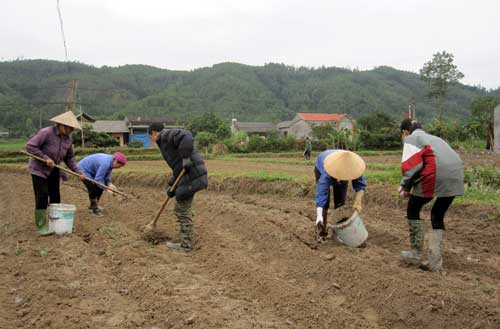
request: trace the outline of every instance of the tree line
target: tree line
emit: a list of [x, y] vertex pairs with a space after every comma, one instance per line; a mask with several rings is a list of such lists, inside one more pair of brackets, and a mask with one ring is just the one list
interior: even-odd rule
[[[41, 125], [46, 125], [50, 117], [63, 111], [65, 102], [70, 93], [71, 79], [79, 80], [78, 104], [85, 112], [102, 119], [121, 119], [128, 115], [157, 116], [170, 116], [184, 122], [205, 112], [215, 113], [229, 121], [233, 116], [241, 121], [278, 121], [290, 119], [298, 112], [346, 113], [356, 118], [375, 112], [382, 112], [394, 116], [401, 116], [410, 102], [415, 102], [419, 118], [429, 121], [437, 116], [438, 101], [428, 97], [428, 87], [418, 74], [406, 72], [383, 66], [367, 71], [361, 71], [330, 67], [310, 68], [271, 63], [263, 66], [250, 66], [234, 63], [225, 63], [191, 71], [173, 71], [142, 65], [131, 65], [99, 68], [79, 63], [67, 63], [45, 60], [20, 60], [0, 63], [0, 128], [8, 129], [15, 135], [30, 135]], [[456, 84], [448, 87], [446, 101], [446, 116], [454, 118], [467, 118], [470, 114], [470, 107], [475, 97], [500, 97], [500, 89], [489, 91], [483, 88]]]
[[[72, 78], [79, 81], [77, 107], [99, 119], [122, 119], [126, 116], [139, 114], [143, 117], [169, 116], [177, 119], [180, 124], [195, 127], [193, 123], [209, 113], [219, 118], [227, 127], [232, 117], [242, 121], [266, 121], [277, 122], [290, 119], [298, 112], [346, 113], [358, 120], [359, 133], [355, 134], [356, 141], [365, 147], [392, 148], [397, 141], [387, 137], [394, 129], [388, 123], [400, 120], [412, 103], [418, 118], [441, 135], [455, 139], [466, 130], [465, 135], [492, 141], [492, 109], [500, 96], [500, 88], [493, 90], [460, 84], [459, 80], [463, 75], [453, 63], [453, 55], [441, 51], [425, 64], [419, 74], [401, 71], [384, 66], [367, 71], [362, 71], [331, 67], [309, 68], [272, 63], [261, 66], [250, 66], [234, 63], [225, 63], [191, 71], [173, 71], [142, 65], [130, 65], [98, 68], [80, 63], [67, 63], [45, 60], [27, 60], [0, 62], [0, 129], [9, 131], [12, 136], [31, 136], [39, 127], [49, 125], [48, 119], [64, 110], [64, 102], [69, 98]], [[211, 141], [223, 139], [220, 131], [200, 137]], [[344, 133], [330, 132], [330, 140], [342, 141]]]

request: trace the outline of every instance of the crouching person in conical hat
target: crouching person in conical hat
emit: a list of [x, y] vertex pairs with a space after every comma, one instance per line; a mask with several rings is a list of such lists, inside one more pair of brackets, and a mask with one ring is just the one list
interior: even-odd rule
[[425, 231], [424, 223], [420, 218], [420, 211], [425, 204], [436, 198], [431, 210], [431, 221], [432, 229], [429, 238], [428, 268], [432, 271], [442, 271], [442, 260], [444, 232], [444, 217], [455, 196], [464, 194], [464, 177], [463, 162], [455, 151], [442, 139], [425, 132], [419, 123], [405, 118], [400, 127], [404, 144], [402, 160], [402, 169], [403, 177], [400, 184], [399, 192], [402, 197], [409, 197], [407, 212], [411, 250], [401, 252], [401, 259], [409, 264], [420, 265], [422, 256]]
[[360, 156], [350, 151], [331, 149], [320, 153], [316, 160], [314, 171], [316, 179], [316, 206], [317, 212], [316, 223], [320, 239], [325, 239], [327, 235], [327, 218], [330, 201], [331, 190], [333, 190], [333, 195], [334, 209], [344, 206], [346, 201], [348, 185], [348, 181], [352, 181], [352, 186], [355, 192], [354, 196], [353, 209], [360, 213], [362, 210], [362, 200], [364, 192], [366, 188], [366, 180], [363, 174], [366, 168], [365, 162]]
[[174, 209], [180, 228], [180, 242], [176, 243], [171, 242], [167, 242], [167, 247], [188, 252], [192, 250], [193, 246], [193, 235], [192, 204], [195, 193], [201, 190], [206, 189], [208, 185], [207, 170], [203, 160], [195, 148], [193, 137], [191, 132], [183, 129], [163, 129], [159, 134], [156, 142], [164, 159], [173, 172], [173, 176], [169, 183], [171, 187], [184, 169], [185, 173], [177, 185], [175, 191], [168, 190], [167, 194], [171, 197], [176, 197], [176, 204]]
[[[111, 182], [111, 174], [113, 169], [124, 167], [127, 161], [125, 154], [116, 151], [113, 155], [101, 153], [92, 154], [84, 158], [78, 162], [78, 166], [85, 176], [116, 190], [116, 187]], [[85, 180], [84, 183], [88, 191], [90, 202], [89, 209], [93, 215], [100, 217], [102, 216], [103, 208], [99, 206], [100, 199], [103, 193], [103, 188], [90, 181]]]
[[74, 129], [81, 129], [80, 125], [72, 112], [68, 111], [49, 120], [56, 123], [54, 126], [43, 128], [26, 143], [26, 151], [39, 157], [45, 159], [45, 162], [31, 158], [29, 161], [29, 171], [32, 175], [32, 179], [35, 196], [35, 221], [39, 235], [49, 235], [53, 233], [49, 229], [46, 217], [46, 211], [49, 203], [61, 203], [60, 190], [60, 177], [67, 179], [64, 173], [54, 166], [63, 162], [73, 171], [81, 174], [80, 179], [84, 178], [74, 160], [71, 135]]

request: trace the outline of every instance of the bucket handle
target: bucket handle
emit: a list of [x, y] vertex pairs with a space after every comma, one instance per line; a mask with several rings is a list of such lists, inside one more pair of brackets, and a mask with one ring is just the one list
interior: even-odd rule
[[60, 217], [53, 217], [49, 215], [51, 214], [48, 215], [50, 221], [51, 220], [58, 220], [62, 218]]

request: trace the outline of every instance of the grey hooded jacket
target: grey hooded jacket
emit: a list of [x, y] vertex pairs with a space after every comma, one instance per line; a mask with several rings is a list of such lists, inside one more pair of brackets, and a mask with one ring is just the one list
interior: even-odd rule
[[427, 133], [421, 129], [416, 129], [412, 134], [405, 138], [402, 159], [402, 171], [403, 177], [400, 184], [406, 191], [410, 191], [414, 195], [422, 197], [444, 197], [464, 195], [464, 175], [463, 162], [457, 153], [442, 139]]

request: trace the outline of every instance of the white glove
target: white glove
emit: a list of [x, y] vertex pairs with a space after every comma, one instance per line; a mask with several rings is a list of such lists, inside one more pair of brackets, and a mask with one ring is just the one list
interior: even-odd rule
[[399, 186], [398, 191], [398, 192], [402, 198], [408, 198], [410, 196], [410, 192], [404, 190], [402, 186]]
[[323, 208], [319, 207], [317, 208], [317, 212], [316, 225], [323, 225]]

